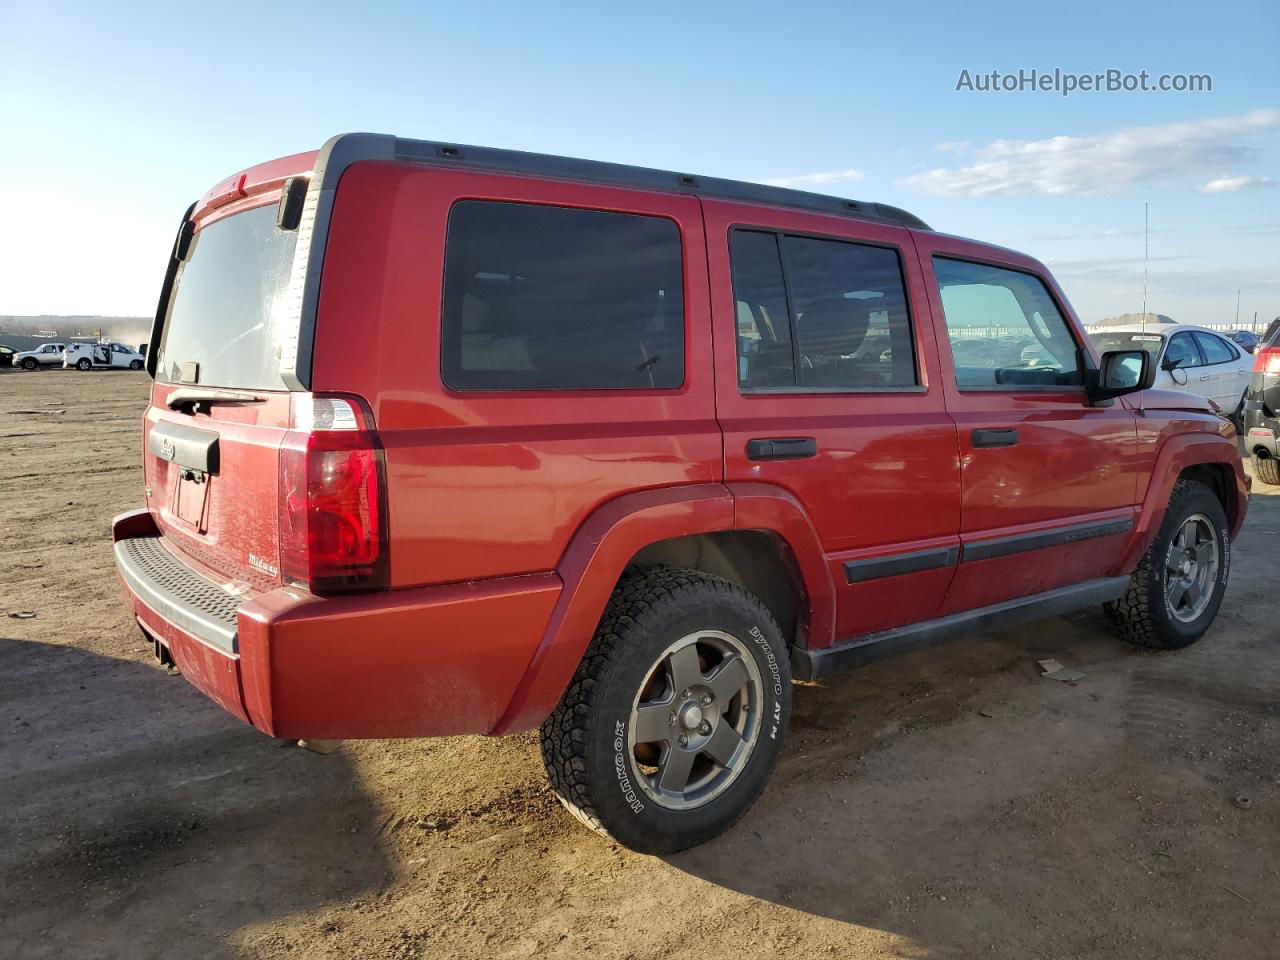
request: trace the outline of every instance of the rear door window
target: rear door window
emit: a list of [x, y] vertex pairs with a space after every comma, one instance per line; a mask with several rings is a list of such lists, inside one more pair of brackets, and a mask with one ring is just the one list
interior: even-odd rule
[[1223, 339], [1213, 334], [1194, 332], [1193, 336], [1199, 345], [1204, 356], [1207, 365], [1232, 362], [1239, 356], [1238, 352]]
[[670, 389], [684, 382], [684, 315], [681, 243], [678, 225], [666, 218], [527, 204], [463, 200], [452, 207], [448, 225], [442, 319], [442, 375], [447, 387], [460, 390]]
[[899, 254], [895, 249], [848, 241], [742, 229], [731, 232], [730, 249], [738, 330], [739, 384], [743, 390], [791, 389], [809, 393], [905, 388], [918, 384], [910, 319]]
[[192, 248], [176, 279], [157, 355], [157, 380], [170, 383], [182, 382], [184, 366], [195, 374], [190, 379], [203, 385], [262, 390], [287, 390], [280, 372], [280, 331], [273, 322], [283, 310], [289, 284], [297, 232], [280, 230], [276, 225], [276, 204], [233, 215], [204, 227], [196, 233]]

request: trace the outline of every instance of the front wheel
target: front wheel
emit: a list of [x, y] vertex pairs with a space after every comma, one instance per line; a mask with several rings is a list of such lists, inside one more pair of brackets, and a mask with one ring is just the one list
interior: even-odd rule
[[131, 361], [129, 365], [129, 369], [135, 371], [141, 370], [143, 367], [143, 361], [135, 359]]
[[39, 363], [33, 358], [24, 358], [21, 362], [21, 366], [28, 371], [32, 371], [36, 369]]
[[1159, 649], [1179, 649], [1199, 640], [1212, 624], [1223, 598], [1229, 574], [1230, 550], [1225, 512], [1216, 495], [1203, 483], [1181, 479], [1175, 486], [1160, 528], [1133, 575], [1125, 595], [1103, 608], [1124, 639], [1143, 646]]
[[86, 371], [90, 370], [92, 365], [90, 360], [87, 358], [82, 358], [76, 362], [76, 368], [81, 371]]
[[733, 825], [758, 797], [775, 764], [786, 736], [791, 698], [787, 647], [771, 614], [758, 599], [733, 583], [695, 571], [658, 567], [622, 580], [611, 598], [603, 618], [561, 702], [541, 727], [542, 755], [553, 790], [568, 809], [587, 826], [638, 852], [671, 853], [708, 841]]

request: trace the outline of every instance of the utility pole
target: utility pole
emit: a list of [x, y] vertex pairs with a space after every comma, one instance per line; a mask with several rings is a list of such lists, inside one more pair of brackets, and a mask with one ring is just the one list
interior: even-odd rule
[[1144, 274], [1143, 301], [1141, 319], [1141, 323], [1144, 329], [1147, 321], [1149, 253], [1149, 203], [1144, 201]]
[[1235, 325], [1238, 326], [1239, 322], [1240, 292], [1241, 294], [1240, 288], [1237, 291], [1237, 300], [1235, 314]]

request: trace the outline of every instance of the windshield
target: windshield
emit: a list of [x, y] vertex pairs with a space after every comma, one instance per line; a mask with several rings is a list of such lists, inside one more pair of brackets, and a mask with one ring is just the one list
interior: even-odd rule
[[199, 364], [189, 381], [211, 386], [271, 390], [288, 389], [281, 376], [276, 330], [272, 322], [288, 291], [297, 231], [282, 231], [276, 225], [277, 206], [273, 204], [228, 217], [197, 231], [189, 254], [175, 282], [157, 356], [157, 380], [170, 383], [182, 382], [184, 365]]
[[1160, 334], [1135, 332], [1105, 332], [1103, 333], [1090, 333], [1090, 339], [1100, 355], [1110, 351], [1124, 351], [1142, 349], [1154, 356], [1158, 355], [1165, 337]]

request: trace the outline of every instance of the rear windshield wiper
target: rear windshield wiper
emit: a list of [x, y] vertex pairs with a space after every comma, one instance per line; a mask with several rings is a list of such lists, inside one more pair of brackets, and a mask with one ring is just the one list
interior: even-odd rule
[[166, 401], [168, 408], [175, 410], [189, 410], [197, 413], [201, 405], [207, 408], [215, 404], [265, 403], [266, 398], [249, 392], [208, 388], [179, 388], [170, 393]]

